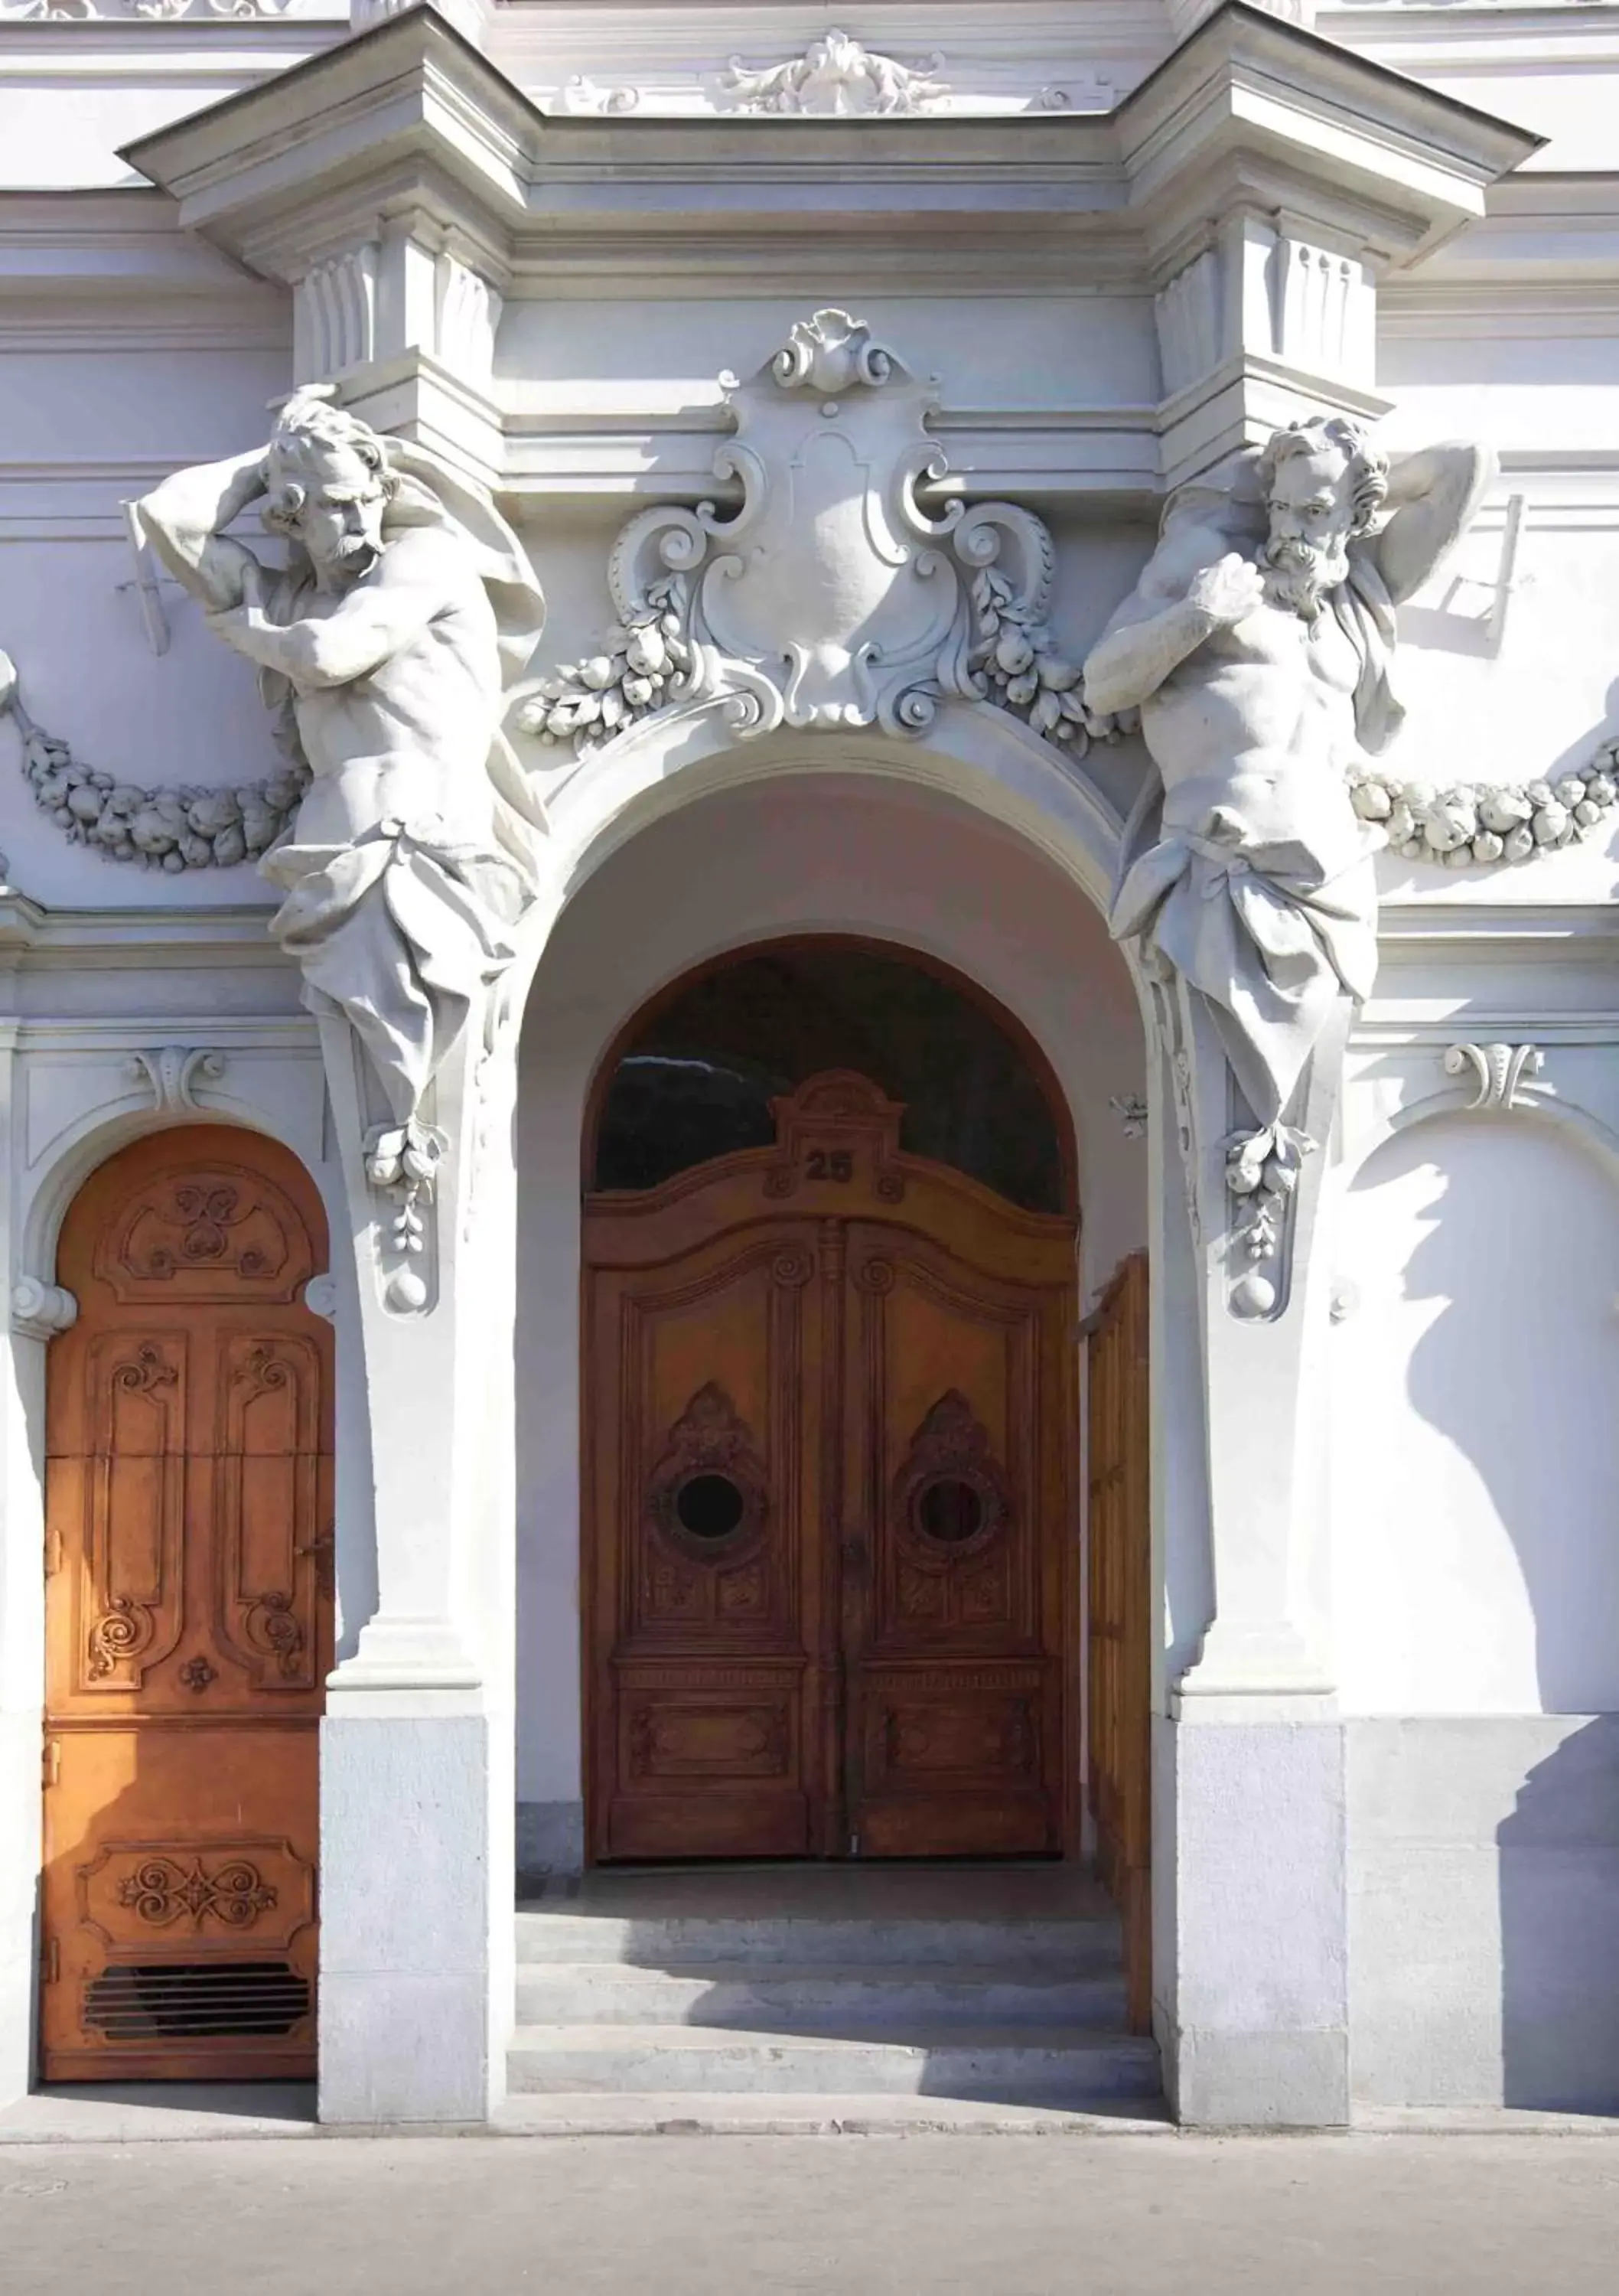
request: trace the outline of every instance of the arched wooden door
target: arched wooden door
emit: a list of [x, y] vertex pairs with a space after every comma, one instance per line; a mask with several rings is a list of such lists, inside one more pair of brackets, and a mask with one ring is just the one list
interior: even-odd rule
[[1071, 1777], [1067, 1605], [1074, 1521], [1075, 1222], [1018, 1209], [974, 1180], [899, 1150], [900, 1108], [860, 1075], [814, 1076], [777, 1106], [776, 1145], [727, 1155], [642, 1193], [591, 1196], [585, 1220], [589, 1844], [593, 1857], [1040, 1854], [1067, 1847]]
[[326, 1228], [317, 1192], [301, 1166], [276, 1144], [236, 1129], [198, 1126], [143, 1139], [93, 1174], [69, 1212], [58, 1251], [61, 1278], [80, 1302], [77, 1324], [51, 1345], [47, 1374], [46, 1686], [41, 2058], [47, 2080], [290, 2077], [314, 2073], [319, 1715], [331, 1654], [331, 1332], [301, 1301], [306, 1283], [326, 1266]]

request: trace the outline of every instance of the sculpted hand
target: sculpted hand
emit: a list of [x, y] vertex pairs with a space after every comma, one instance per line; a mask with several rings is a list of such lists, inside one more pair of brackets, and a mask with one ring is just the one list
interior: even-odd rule
[[1187, 601], [1209, 617], [1218, 626], [1231, 626], [1242, 620], [1263, 606], [1265, 597], [1263, 577], [1258, 567], [1239, 554], [1231, 553], [1198, 572], [1190, 586]]

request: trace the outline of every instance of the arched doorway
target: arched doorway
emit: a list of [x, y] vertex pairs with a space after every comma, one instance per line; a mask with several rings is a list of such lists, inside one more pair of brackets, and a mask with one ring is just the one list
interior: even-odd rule
[[587, 1848], [593, 1858], [1052, 1855], [1077, 1846], [1076, 1216], [1068, 1119], [1043, 1062], [1013, 1021], [954, 976], [889, 948], [818, 939], [749, 949], [678, 981], [639, 1014], [603, 1062], [587, 1128], [584, 1231], [585, 1639]]
[[45, 1743], [41, 2014], [42, 2073], [50, 2080], [305, 2077], [314, 2075], [319, 1717], [332, 1658], [332, 1353], [331, 1327], [303, 1305], [304, 1286], [327, 1266], [326, 1222], [315, 1185], [286, 1149], [246, 1130], [200, 1124], [151, 1136], [115, 1155], [89, 1177], [68, 1211], [57, 1254], [61, 1280], [79, 1302], [77, 1324], [51, 1344], [47, 1373]]

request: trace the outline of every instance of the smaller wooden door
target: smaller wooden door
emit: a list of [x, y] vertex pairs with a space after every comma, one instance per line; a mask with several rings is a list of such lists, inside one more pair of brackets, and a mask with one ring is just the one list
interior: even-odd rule
[[42, 2069], [51, 2080], [301, 2077], [314, 2071], [319, 1715], [331, 1654], [331, 1331], [301, 1304], [304, 1284], [327, 1264], [323, 1208], [306, 1172], [275, 1144], [235, 1129], [198, 1126], [145, 1139], [100, 1168], [70, 1210], [58, 1253], [61, 1279], [80, 1302], [78, 1324], [51, 1345], [47, 1374], [46, 1685]]
[[1151, 2020], [1150, 1805], [1151, 1589], [1149, 1378], [1149, 1275], [1146, 1256], [1138, 1252], [1124, 1262], [1088, 1324], [1089, 1457], [1090, 1777], [1099, 1868], [1124, 1917], [1129, 2018], [1133, 2030], [1148, 2032]]

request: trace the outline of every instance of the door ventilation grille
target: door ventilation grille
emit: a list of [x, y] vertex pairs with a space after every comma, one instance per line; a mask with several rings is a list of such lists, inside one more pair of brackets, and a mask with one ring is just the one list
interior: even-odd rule
[[286, 2036], [310, 2012], [310, 1981], [283, 1961], [210, 1962], [192, 1964], [125, 1964], [112, 1967], [87, 1985], [85, 1997], [85, 2024], [116, 2043], [153, 2039]]

